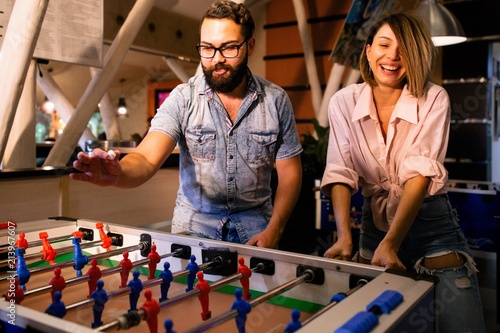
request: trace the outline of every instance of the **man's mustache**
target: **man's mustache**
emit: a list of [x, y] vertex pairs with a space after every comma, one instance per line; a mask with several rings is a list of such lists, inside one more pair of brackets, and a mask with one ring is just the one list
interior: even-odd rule
[[232, 67], [231, 66], [223, 65], [215, 65], [213, 69], [214, 70], [222, 70], [220, 69], [228, 70], [232, 70]]

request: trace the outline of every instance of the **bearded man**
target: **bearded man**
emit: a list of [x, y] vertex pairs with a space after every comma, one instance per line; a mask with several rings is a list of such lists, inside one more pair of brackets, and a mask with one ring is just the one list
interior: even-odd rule
[[[136, 149], [120, 160], [120, 151], [114, 151], [114, 158], [104, 151], [97, 149], [92, 151], [92, 157], [80, 152], [73, 166], [81, 172], [70, 174], [71, 179], [86, 181], [102, 186], [113, 186], [125, 188], [138, 186], [150, 179], [170, 155], [177, 144], [179, 151], [180, 184], [172, 221], [172, 232], [269, 248], [277, 248], [287, 221], [296, 203], [301, 186], [302, 172], [300, 160], [301, 146], [290, 100], [284, 90], [275, 84], [252, 74], [247, 65], [248, 58], [255, 49], [254, 20], [245, 5], [229, 1], [217, 1], [210, 6], [200, 22], [200, 42], [196, 47], [200, 56], [203, 74], [191, 78], [188, 83], [177, 86], [157, 111], [148, 133]], [[275, 168], [279, 182], [272, 202], [271, 176]]]

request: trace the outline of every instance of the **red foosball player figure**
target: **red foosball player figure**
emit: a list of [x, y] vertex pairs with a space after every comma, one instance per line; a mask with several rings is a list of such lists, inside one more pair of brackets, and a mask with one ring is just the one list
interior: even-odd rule
[[18, 277], [15, 277], [14, 282], [14, 286], [16, 287], [12, 290], [10, 290], [2, 296], [8, 301], [14, 300], [14, 301], [18, 306], [24, 299], [24, 291], [22, 287], [20, 286]]
[[25, 238], [25, 233], [21, 232], [19, 235], [19, 239], [16, 242], [16, 247], [18, 248], [22, 248], [27, 249], [29, 246], [28, 242]]
[[39, 237], [42, 241], [42, 248], [41, 252], [43, 253], [43, 259], [51, 264], [54, 264], [55, 262], [56, 255], [56, 251], [53, 249], [48, 240], [48, 233], [46, 232], [39, 232]]
[[105, 251], [110, 251], [110, 247], [112, 244], [112, 238], [107, 235], [104, 230], [104, 226], [103, 223], [100, 222], [96, 224], [96, 228], [99, 229], [100, 237], [100, 238], [102, 242], [101, 246], [107, 250]]
[[148, 255], [148, 257], [147, 258], [151, 261], [148, 263], [149, 271], [149, 275], [148, 280], [154, 279], [157, 265], [161, 260], [160, 256], [156, 250], [156, 246], [154, 243], [151, 247], [151, 251]]
[[144, 293], [146, 300], [140, 309], [145, 312], [145, 319], [149, 327], [150, 333], [158, 333], [158, 315], [160, 311], [160, 307], [158, 302], [152, 298], [152, 294], [151, 290], [147, 289]]
[[122, 268], [121, 272], [120, 270], [121, 282], [119, 288], [125, 288], [127, 285], [128, 278], [130, 272], [133, 267], [133, 265], [130, 259], [129, 260], [129, 255], [128, 251], [124, 251], [126, 252], [123, 252], [123, 258], [120, 262], [120, 265]]
[[196, 289], [200, 290], [200, 294], [198, 298], [202, 307], [202, 311], [201, 316], [203, 320], [207, 320], [211, 318], [211, 311], [209, 311], [209, 295], [211, 288], [210, 284], [204, 278], [204, 274], [201, 270], [196, 275], [198, 279], [198, 281], [195, 286]]
[[97, 286], [96, 285], [97, 281], [101, 278], [102, 274], [101, 270], [100, 269], [97, 265], [97, 258], [96, 260], [95, 258], [91, 260], [91, 266], [86, 273], [89, 277], [88, 283], [89, 291], [88, 297], [90, 297], [93, 291], [96, 290]]
[[240, 283], [243, 289], [243, 299], [245, 300], [249, 300], [251, 299], [251, 295], [249, 291], [249, 280], [252, 274], [252, 273], [251, 269], [247, 266], [245, 264], [244, 258], [239, 256], [238, 261], [239, 264], [238, 273], [242, 274], [242, 278], [240, 279]]
[[54, 295], [57, 291], [62, 292], [66, 286], [65, 278], [62, 276], [60, 267], [56, 267], [53, 272], [54, 272], [54, 277], [50, 280], [49, 285], [53, 286], [52, 287], [51, 294], [52, 298], [52, 302], [54, 302]]

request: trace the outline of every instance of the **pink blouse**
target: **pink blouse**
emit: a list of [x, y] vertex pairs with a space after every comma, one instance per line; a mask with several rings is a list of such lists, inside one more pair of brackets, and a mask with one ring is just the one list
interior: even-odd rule
[[426, 94], [418, 100], [405, 87], [393, 111], [388, 128], [386, 141], [384, 141], [373, 99], [371, 86], [365, 83], [351, 85], [337, 92], [330, 100], [329, 111], [330, 133], [326, 168], [323, 176], [321, 189], [324, 194], [331, 195], [331, 188], [334, 183], [344, 183], [352, 188], [352, 194], [357, 192], [358, 186], [362, 186], [362, 194], [366, 197], [372, 197], [371, 204], [375, 224], [380, 230], [387, 231], [396, 211], [406, 181], [418, 175], [431, 178], [426, 197], [446, 192], [447, 171], [443, 164], [447, 148], [450, 123], [450, 109], [449, 98], [444, 88], [431, 83], [428, 84]]

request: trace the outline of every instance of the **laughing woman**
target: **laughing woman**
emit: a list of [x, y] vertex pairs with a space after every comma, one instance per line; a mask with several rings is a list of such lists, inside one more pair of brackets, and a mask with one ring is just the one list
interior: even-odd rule
[[443, 88], [430, 82], [436, 51], [427, 29], [420, 20], [408, 14], [402, 13], [386, 17], [374, 26], [361, 55], [360, 68], [365, 83], [348, 86], [334, 95], [329, 104], [330, 137], [327, 162], [322, 182], [322, 192], [331, 196], [339, 240], [324, 253], [326, 257], [352, 260], [352, 240], [350, 228], [350, 198], [361, 185], [364, 199], [359, 250], [354, 260], [388, 268], [406, 270], [437, 276], [439, 280], [436, 291], [436, 313], [440, 332], [484, 332], [484, 321], [477, 281], [477, 270], [456, 215], [449, 202], [446, 192], [447, 172], [443, 164], [446, 153], [450, 124], [450, 105], [448, 95]]

